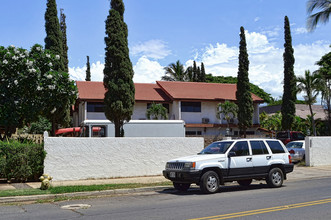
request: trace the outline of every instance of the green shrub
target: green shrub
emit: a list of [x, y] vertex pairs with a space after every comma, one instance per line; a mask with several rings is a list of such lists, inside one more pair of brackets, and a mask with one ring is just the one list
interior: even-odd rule
[[21, 181], [34, 180], [38, 180], [38, 178], [43, 172], [44, 165], [43, 165], [46, 154], [44, 150], [42, 145], [29, 142], [20, 143], [19, 141], [8, 141], [4, 142], [0, 142], [0, 178], [5, 178], [8, 180]]

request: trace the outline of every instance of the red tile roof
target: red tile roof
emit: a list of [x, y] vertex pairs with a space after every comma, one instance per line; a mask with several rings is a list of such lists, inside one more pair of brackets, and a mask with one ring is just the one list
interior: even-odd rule
[[[171, 100], [165, 93], [157, 84], [147, 83], [135, 83], [135, 100], [138, 101], [144, 101], [153, 102], [151, 101], [160, 102], [171, 102]], [[93, 100], [95, 101], [104, 99], [104, 95], [106, 91], [103, 85], [103, 82], [87, 81], [76, 81], [76, 84], [78, 88], [78, 92], [79, 94], [78, 98], [82, 100]]]
[[103, 82], [87, 81], [76, 81], [76, 83], [78, 90], [79, 96], [78, 94], [78, 99], [85, 100], [97, 100], [104, 99], [105, 89], [103, 85]]
[[[170, 102], [173, 100], [206, 100], [211, 101], [236, 100], [235, 94], [236, 90], [236, 84], [205, 83], [191, 82], [179, 82], [161, 81], [157, 81], [157, 84], [149, 83], [135, 83], [135, 101], [156, 102]], [[103, 84], [103, 82], [87, 81], [76, 81], [76, 86], [77, 84], [79, 94], [78, 98], [82, 100], [103, 100], [105, 91]], [[263, 100], [252, 93], [253, 101], [258, 102], [263, 102]]]
[[[224, 84], [218, 83], [184, 82], [162, 81], [157, 81], [157, 83], [172, 99], [177, 100], [203, 100], [216, 101], [229, 100], [236, 101], [236, 92], [237, 88], [236, 84]], [[253, 101], [258, 102], [263, 102], [263, 100], [256, 95], [252, 94]]]
[[165, 102], [171, 102], [171, 99], [166, 94], [157, 84], [147, 83], [135, 83], [135, 100], [138, 101], [146, 101]]

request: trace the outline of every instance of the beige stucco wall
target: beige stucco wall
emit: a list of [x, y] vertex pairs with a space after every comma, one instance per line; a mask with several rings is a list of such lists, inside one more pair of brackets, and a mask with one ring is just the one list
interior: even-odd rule
[[44, 172], [50, 174], [54, 180], [74, 180], [94, 178], [102, 178], [125, 177], [138, 176], [161, 175], [167, 161], [178, 157], [195, 154], [199, 152], [203, 149], [204, 143], [203, 138], [110, 138], [73, 138], [51, 137], [45, 137], [45, 149], [47, 153], [44, 164], [45, 165]]

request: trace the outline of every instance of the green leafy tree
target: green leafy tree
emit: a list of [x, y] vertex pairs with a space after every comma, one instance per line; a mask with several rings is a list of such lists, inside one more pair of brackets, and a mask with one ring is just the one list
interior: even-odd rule
[[223, 102], [225, 103], [219, 103], [217, 107], [217, 109], [221, 109], [217, 111], [217, 118], [226, 120], [228, 128], [229, 128], [230, 120], [235, 118], [237, 117], [238, 107], [235, 103], [227, 101]]
[[165, 81], [186, 81], [186, 72], [184, 67], [183, 64], [181, 64], [179, 60], [175, 62], [177, 63], [172, 63], [168, 65], [168, 66], [164, 68], [165, 72], [165, 76], [161, 76], [163, 77], [161, 79]]
[[131, 61], [130, 62], [127, 36], [128, 38], [128, 29], [123, 17], [124, 13], [124, 4], [122, 0], [111, 0], [111, 9], [109, 10], [109, 14], [106, 21], [106, 35], [105, 40], [106, 46], [104, 76], [104, 86], [106, 90], [104, 101], [105, 105], [105, 114], [107, 118], [114, 123], [115, 129], [115, 137], [124, 137], [124, 131], [123, 127], [124, 123], [130, 121], [133, 112], [135, 91], [134, 84], [132, 79], [134, 74]]
[[58, 62], [58, 65], [53, 67], [54, 70], [59, 71], [64, 71], [65, 69], [64, 65], [63, 50], [63, 42], [62, 44], [63, 39], [57, 14], [57, 8], [56, 1], [54, 0], [47, 0], [47, 6], [45, 14], [45, 24], [46, 36], [44, 42], [45, 40], [45, 49], [47, 49], [51, 51], [51, 52], [55, 54], [60, 55], [60, 58], [61, 62]]
[[284, 26], [285, 40], [285, 45], [284, 43], [285, 50], [283, 55], [284, 63], [284, 90], [282, 100], [283, 100], [281, 108], [282, 118], [282, 128], [285, 130], [291, 130], [294, 119], [295, 113], [296, 91], [297, 93], [296, 86], [296, 80], [294, 72], [294, 61], [295, 63], [294, 55], [294, 51], [292, 45], [292, 38], [291, 36], [289, 20], [287, 16], [285, 16]]
[[263, 113], [260, 113], [260, 125], [261, 127], [271, 131], [278, 131], [282, 130], [281, 123], [282, 119], [282, 115], [278, 112], [269, 116], [265, 112], [261, 112]]
[[84, 80], [88, 81], [91, 81], [91, 76], [90, 67], [89, 56], [87, 56], [87, 60], [86, 67], [87, 65], [86, 74], [86, 79]]
[[250, 88], [248, 75], [249, 65], [248, 55], [246, 45], [245, 31], [243, 27], [241, 27], [240, 30], [239, 65], [238, 69], [236, 99], [238, 104], [238, 123], [240, 131], [244, 133], [244, 137], [246, 137], [246, 132], [247, 128], [251, 127], [252, 123], [253, 113], [253, 104], [252, 97], [250, 92]]
[[[307, 23], [307, 27], [309, 31], [311, 31], [315, 29], [318, 23], [324, 23], [324, 24], [328, 22], [331, 11], [331, 1], [329, 0], [308, 0], [307, 5], [307, 13], [311, 15], [308, 16]], [[314, 11], [318, 10], [317, 11], [317, 12]]]
[[63, 55], [64, 72], [69, 72], [68, 62], [69, 64], [68, 57], [68, 51], [67, 40], [67, 36], [66, 29], [67, 31], [66, 20], [66, 16], [63, 12], [63, 9], [60, 9], [60, 28], [62, 36]]
[[[60, 62], [60, 56], [52, 54], [50, 50], [44, 50], [41, 45], [35, 44], [30, 51], [12, 46], [7, 47], [9, 48], [0, 47], [0, 77], [1, 81], [0, 86], [0, 126], [5, 127], [5, 134], [3, 138], [9, 137], [14, 133], [16, 128], [21, 128], [26, 124], [37, 121], [39, 115], [43, 116], [54, 123], [54, 131], [57, 124], [62, 124], [65, 120], [62, 109], [68, 110], [76, 99], [77, 88], [67, 73], [55, 71], [51, 69]], [[54, 117], [57, 121], [53, 121]]]
[[320, 76], [321, 76], [322, 80], [322, 86], [321, 90], [322, 98], [322, 104], [325, 106], [328, 120], [329, 135], [331, 135], [331, 51], [323, 56], [322, 57], [317, 63], [318, 66], [319, 64], [319, 68], [317, 71]]
[[312, 127], [314, 136], [316, 136], [316, 130], [315, 125], [314, 114], [312, 108], [312, 104], [316, 103], [316, 99], [318, 95], [321, 88], [321, 78], [315, 71], [312, 75], [309, 70], [305, 70], [305, 76], [301, 76], [297, 78], [298, 86], [297, 85], [298, 91], [299, 92], [303, 92], [305, 93], [304, 98], [309, 107], [311, 115]]
[[152, 119], [158, 120], [159, 119], [168, 119], [168, 117], [167, 108], [166, 108], [161, 104], [152, 103], [149, 109], [147, 109], [146, 116], [149, 120]]

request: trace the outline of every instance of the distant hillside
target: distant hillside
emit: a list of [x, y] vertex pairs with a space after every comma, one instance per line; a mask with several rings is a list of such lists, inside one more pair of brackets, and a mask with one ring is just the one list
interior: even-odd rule
[[[228, 77], [220, 76], [212, 76], [212, 74], [206, 74], [206, 82], [213, 83], [223, 83], [236, 84], [237, 82], [237, 77], [233, 77], [229, 76]], [[256, 85], [250, 83], [250, 88], [252, 93], [258, 96], [263, 99], [266, 103], [272, 103], [273, 101], [273, 97], [272, 99], [271, 94], [267, 93], [262, 89]]]

